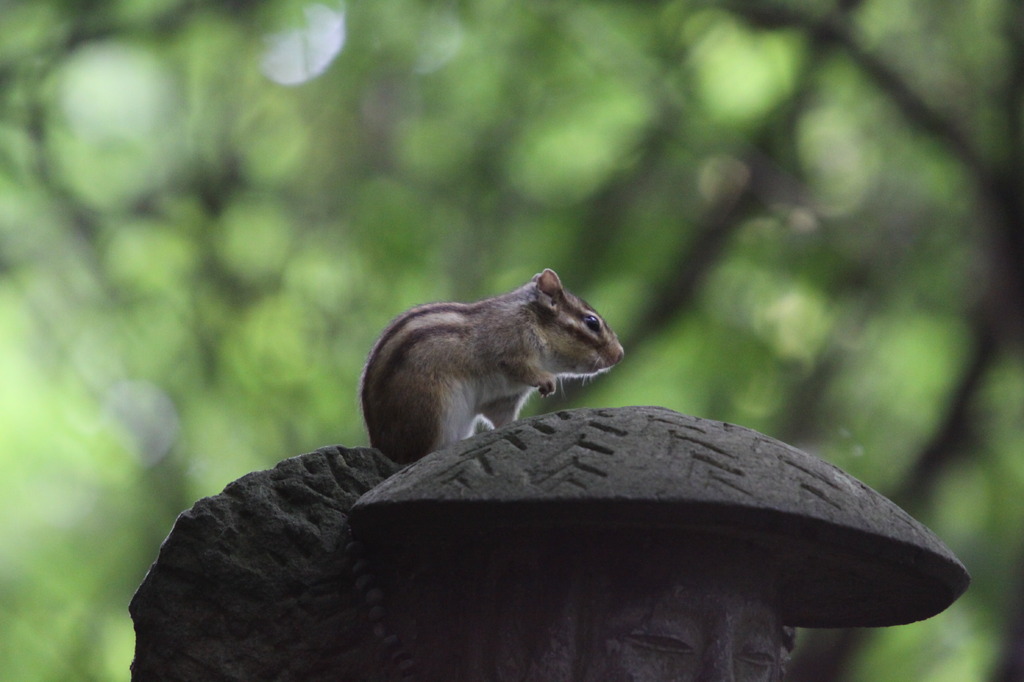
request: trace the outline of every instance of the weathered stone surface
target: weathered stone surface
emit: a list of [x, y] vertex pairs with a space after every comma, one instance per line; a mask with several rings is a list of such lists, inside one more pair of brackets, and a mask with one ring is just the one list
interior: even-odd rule
[[[732, 580], [718, 580], [707, 613], [740, 600], [777, 610], [779, 624], [814, 627], [890, 625], [928, 617], [944, 609], [968, 586], [965, 568], [934, 535], [885, 498], [829, 464], [747, 428], [684, 416], [662, 408], [634, 408], [565, 411], [520, 421], [454, 445], [402, 470], [373, 449], [325, 448], [244, 477], [180, 516], [130, 607], [138, 638], [132, 680], [321, 680], [373, 682], [420, 679], [621, 679], [602, 672], [547, 674], [580, 658], [601, 663], [606, 626], [624, 649], [645, 641], [632, 626], [620, 634], [604, 613], [630, 613], [636, 603], [658, 608], [664, 595], [731, 573], [722, 556], [742, 555]], [[573, 634], [571, 624], [590, 623], [592, 641]], [[544, 668], [539, 678], [519, 675], [532, 665]], [[438, 676], [433, 672], [466, 668], [468, 675]], [[351, 531], [360, 542], [343, 551]], [[502, 675], [472, 673], [501, 668]]]
[[[351, 513], [354, 533], [368, 542], [380, 537], [398, 542], [486, 531], [499, 535], [528, 532], [528, 528], [667, 529], [693, 530], [747, 538], [770, 550], [782, 567], [784, 623], [800, 627], [879, 626], [918, 621], [942, 611], [966, 589], [970, 577], [960, 562], [933, 533], [883, 496], [829, 463], [745, 427], [686, 416], [658, 407], [574, 410], [526, 419], [433, 453], [390, 478], [358, 501]], [[687, 547], [679, 547], [678, 561], [687, 562]]]
[[136, 629], [136, 654], [131, 677], [137, 682], [160, 680], [318, 680], [371, 682], [379, 678], [375, 659], [368, 650], [369, 629], [354, 608], [350, 575], [342, 558], [348, 511], [355, 499], [399, 468], [375, 450], [331, 447], [286, 460], [271, 470], [252, 473], [227, 486], [222, 494], [202, 500], [180, 516], [130, 606]]

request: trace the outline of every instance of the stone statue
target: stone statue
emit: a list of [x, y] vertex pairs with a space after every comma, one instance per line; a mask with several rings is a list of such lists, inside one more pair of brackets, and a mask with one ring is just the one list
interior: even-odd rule
[[796, 627], [880, 626], [912, 622], [940, 613], [967, 588], [966, 569], [933, 534], [885, 498], [823, 461], [748, 429], [653, 407], [568, 411], [526, 419], [456, 444], [401, 470], [371, 449], [324, 449], [248, 476], [182, 514], [132, 603], [137, 635], [133, 680], [190, 679], [540, 681], [782, 680]]

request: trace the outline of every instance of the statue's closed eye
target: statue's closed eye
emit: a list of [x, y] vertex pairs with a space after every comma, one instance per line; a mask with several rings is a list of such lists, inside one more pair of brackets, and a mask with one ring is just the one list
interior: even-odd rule
[[627, 637], [627, 641], [635, 646], [648, 650], [681, 655], [693, 655], [695, 651], [694, 647], [683, 641], [677, 638], [663, 635], [638, 632], [634, 632]]
[[753, 649], [746, 649], [739, 654], [738, 658], [742, 661], [748, 664], [759, 667], [767, 667], [776, 665], [776, 659], [772, 654]]

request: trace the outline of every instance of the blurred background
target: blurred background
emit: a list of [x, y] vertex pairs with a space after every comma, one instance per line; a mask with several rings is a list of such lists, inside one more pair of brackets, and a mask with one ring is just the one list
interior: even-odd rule
[[266, 0], [0, 0], [0, 643], [0, 676], [5, 680], [128, 680], [134, 640], [127, 605], [178, 513], [245, 473], [327, 444], [364, 445], [356, 393], [361, 366], [375, 337], [390, 318], [416, 302], [477, 299], [511, 289], [547, 266], [598, 309], [624, 340], [626, 360], [609, 374], [526, 409], [651, 404], [752, 427], [831, 461], [898, 502], [936, 531], [968, 566], [975, 583], [952, 608], [927, 622], [885, 630], [802, 632], [790, 680], [1008, 681], [1024, 679], [1024, 19], [1017, 0], [520, 1], [494, 0]]

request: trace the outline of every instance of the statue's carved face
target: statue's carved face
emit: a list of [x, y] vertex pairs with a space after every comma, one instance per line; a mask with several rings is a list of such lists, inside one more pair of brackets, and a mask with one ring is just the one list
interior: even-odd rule
[[628, 605], [609, 619], [604, 660], [592, 661], [585, 679], [637, 682], [708, 682], [715, 681], [744, 682], [777, 682], [781, 679], [784, 651], [777, 615], [762, 603], [728, 592], [711, 593], [685, 586], [678, 586], [665, 593], [640, 603]]
[[[428, 560], [422, 557], [392, 579], [396, 596], [391, 621], [422, 674], [416, 679], [477, 682], [781, 682], [791, 642], [776, 607], [776, 582], [770, 556], [760, 549], [736, 541], [650, 533], [579, 538], [563, 535], [503, 543], [490, 551], [463, 552], [443, 546]], [[692, 554], [683, 566], [678, 559], [678, 546], [690, 547]]]

